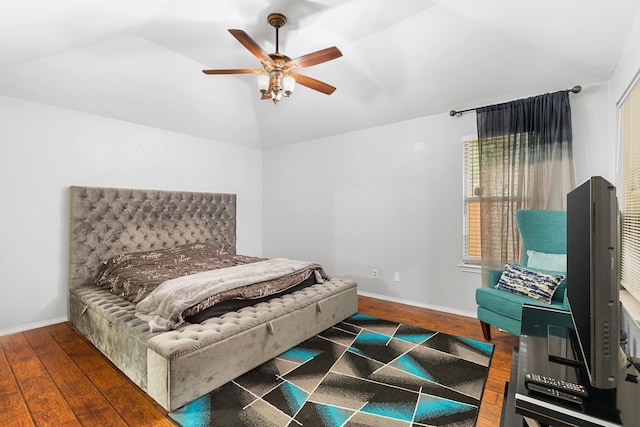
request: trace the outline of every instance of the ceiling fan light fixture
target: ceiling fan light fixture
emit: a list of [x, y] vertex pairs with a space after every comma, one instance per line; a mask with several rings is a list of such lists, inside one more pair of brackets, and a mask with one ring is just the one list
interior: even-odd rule
[[283, 80], [283, 87], [284, 93], [286, 97], [290, 96], [293, 92], [295, 88], [296, 81], [294, 77], [290, 76], [286, 76]]
[[258, 87], [260, 91], [263, 95], [267, 93], [269, 89], [270, 77], [268, 74], [259, 74], [257, 78]]

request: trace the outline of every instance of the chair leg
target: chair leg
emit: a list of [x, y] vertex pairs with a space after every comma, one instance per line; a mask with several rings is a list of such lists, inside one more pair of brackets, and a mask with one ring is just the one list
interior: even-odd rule
[[481, 321], [480, 321], [483, 334], [485, 340], [487, 341], [491, 341], [491, 327], [488, 323]]

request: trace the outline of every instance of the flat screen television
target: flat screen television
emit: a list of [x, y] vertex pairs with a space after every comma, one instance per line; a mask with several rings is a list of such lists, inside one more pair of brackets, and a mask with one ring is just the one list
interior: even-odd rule
[[620, 241], [618, 205], [615, 186], [603, 178], [596, 175], [567, 194], [567, 297], [575, 329], [574, 339], [577, 343], [577, 356], [584, 364], [592, 387], [604, 389], [616, 388], [625, 362], [619, 339], [620, 333], [619, 277]]

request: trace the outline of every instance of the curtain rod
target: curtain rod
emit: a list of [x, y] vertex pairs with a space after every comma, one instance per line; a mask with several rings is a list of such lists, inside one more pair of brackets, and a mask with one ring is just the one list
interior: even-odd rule
[[[463, 110], [451, 110], [449, 114], [453, 117], [457, 115], [462, 115], [462, 112], [463, 113], [475, 110], [478, 108], [482, 108], [480, 107], [474, 107], [476, 108], [472, 108]], [[577, 85], [569, 89], [566, 89], [565, 91], [577, 94], [577, 93], [581, 92], [582, 88], [581, 86]]]

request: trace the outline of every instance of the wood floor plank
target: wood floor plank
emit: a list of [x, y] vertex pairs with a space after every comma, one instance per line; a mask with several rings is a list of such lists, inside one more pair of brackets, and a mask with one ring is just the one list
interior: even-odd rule
[[6, 358], [11, 365], [16, 381], [24, 397], [27, 406], [36, 425], [41, 426], [81, 426], [71, 409], [22, 333], [6, 336], [3, 346]]
[[34, 424], [9, 364], [5, 356], [2, 343], [4, 340], [0, 336], [0, 425], [7, 426], [33, 426]]
[[25, 337], [56, 385], [81, 424], [85, 426], [105, 426], [123, 427], [127, 425], [124, 421], [96, 387], [69, 357], [53, 338], [47, 333], [46, 327], [24, 332]]
[[127, 425], [136, 426], [173, 427], [176, 425], [166, 417], [166, 411], [152, 401], [152, 399], [116, 368], [83, 337], [67, 324], [58, 324], [47, 327], [47, 331], [92, 383], [102, 394]]
[[116, 371], [117, 376], [114, 376], [114, 369], [108, 365], [92, 372], [92, 381], [100, 388], [111, 403], [130, 425], [174, 426], [175, 425], [171, 422], [144, 396], [139, 388], [120, 373]]
[[113, 366], [109, 360], [103, 355], [84, 337], [67, 322], [48, 326], [47, 331], [58, 344], [63, 349], [70, 359], [72, 359], [85, 375], [94, 370], [101, 369], [104, 365], [109, 365]]
[[[0, 337], [0, 426], [67, 425], [108, 425], [105, 421], [106, 413], [116, 413], [115, 418], [130, 426], [176, 427], [174, 423], [167, 418], [164, 410], [121, 372], [69, 323], [65, 322], [26, 332]], [[360, 296], [359, 301], [359, 312], [380, 318], [413, 325], [458, 336], [483, 340], [481, 329], [476, 319]], [[494, 427], [499, 426], [505, 382], [509, 380], [512, 350], [518, 343], [518, 338], [494, 329], [492, 342], [495, 347], [477, 421], [477, 427]], [[101, 409], [92, 410], [103, 405], [109, 407], [104, 414]], [[79, 399], [79, 395], [88, 395], [86, 400]], [[10, 407], [10, 411], [3, 410]]]

